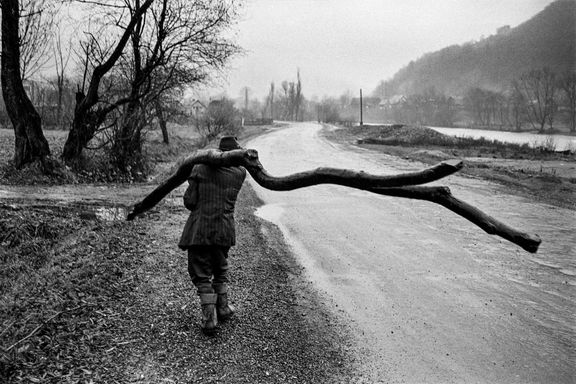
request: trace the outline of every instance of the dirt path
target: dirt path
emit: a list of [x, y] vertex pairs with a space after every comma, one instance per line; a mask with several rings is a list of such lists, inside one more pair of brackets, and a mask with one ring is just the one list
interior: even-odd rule
[[199, 307], [186, 271], [186, 260], [175, 245], [186, 217], [184, 210], [165, 209], [141, 219], [146, 221], [146, 235], [151, 242], [143, 256], [142, 264], [134, 273], [139, 282], [131, 297], [126, 297], [126, 306], [132, 309], [120, 321], [125, 334], [122, 339], [135, 341], [118, 353], [125, 370], [125, 378], [137, 382], [151, 383], [166, 382], [279, 383], [333, 382], [339, 377], [345, 377], [343, 347], [327, 314], [310, 309], [318, 307], [317, 298], [298, 276], [299, 270], [283, 244], [279, 232], [273, 227], [262, 222], [252, 215], [259, 203], [250, 188], [246, 186], [241, 195], [237, 214], [238, 228], [238, 246], [232, 249], [230, 259], [232, 266], [231, 298], [238, 311], [237, 319], [223, 325], [215, 338], [203, 336], [197, 327]]

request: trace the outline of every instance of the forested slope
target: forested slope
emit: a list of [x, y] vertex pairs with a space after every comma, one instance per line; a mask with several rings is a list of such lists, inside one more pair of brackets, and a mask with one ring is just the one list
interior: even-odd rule
[[503, 90], [522, 73], [534, 69], [547, 67], [557, 74], [562, 74], [570, 70], [576, 70], [576, 0], [557, 0], [532, 18], [516, 27], [502, 31], [480, 41], [451, 46], [424, 56], [410, 63], [394, 75], [392, 79], [379, 86], [386, 86], [386, 91], [376, 88], [377, 95], [411, 94], [422, 93], [433, 86], [440, 93], [461, 97], [470, 87], [478, 87], [499, 91]]

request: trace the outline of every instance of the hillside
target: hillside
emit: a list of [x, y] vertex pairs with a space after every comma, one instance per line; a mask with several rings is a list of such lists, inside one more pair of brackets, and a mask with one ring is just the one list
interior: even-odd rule
[[[470, 87], [479, 87], [495, 90], [501, 90], [509, 85], [510, 81], [516, 78], [525, 71], [548, 67], [557, 74], [576, 69], [576, 2], [572, 0], [558, 0], [530, 19], [517, 27], [509, 29], [503, 28], [496, 34], [482, 40], [461, 45], [454, 45], [426, 55], [410, 63], [399, 71], [385, 85], [387, 95], [420, 93], [431, 86], [443, 93], [459, 97]], [[382, 89], [376, 89], [375, 93], [382, 95]]]

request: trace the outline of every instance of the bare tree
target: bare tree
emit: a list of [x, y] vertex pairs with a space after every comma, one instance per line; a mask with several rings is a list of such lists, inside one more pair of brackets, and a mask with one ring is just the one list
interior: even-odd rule
[[273, 121], [274, 119], [274, 98], [275, 86], [274, 82], [271, 82], [270, 89], [268, 97], [268, 101], [270, 108], [270, 117]]
[[527, 104], [526, 100], [523, 95], [519, 90], [519, 86], [516, 81], [513, 80], [510, 94], [508, 98], [508, 105], [509, 119], [512, 126], [514, 126], [517, 131], [521, 130], [522, 126], [526, 119], [527, 111]]
[[50, 154], [49, 145], [42, 131], [40, 117], [29, 98], [24, 88], [21, 67], [20, 45], [21, 41], [19, 24], [20, 18], [20, 6], [18, 0], [1, 0], [0, 4], [2, 8], [2, 48], [1, 75], [2, 91], [8, 114], [14, 128], [15, 136], [15, 148], [14, 163], [17, 169], [28, 163], [38, 160], [43, 164], [45, 170], [48, 170], [46, 159]]
[[544, 132], [546, 123], [551, 123], [555, 110], [556, 104], [555, 100], [556, 86], [555, 74], [547, 68], [544, 68], [539, 70], [535, 70], [522, 74], [516, 84], [517, 88], [517, 92], [521, 93], [527, 102], [527, 114], [528, 120], [534, 128], [538, 127], [540, 132]]
[[58, 2], [46, 0], [20, 0], [20, 21], [19, 25], [20, 35], [20, 60], [21, 70], [23, 81], [31, 78], [49, 62], [51, 58], [51, 54], [50, 50], [55, 23], [55, 18], [60, 7]]
[[301, 109], [303, 103], [302, 84], [300, 75], [300, 71], [298, 68], [297, 73], [297, 81], [295, 85], [294, 94], [294, 115], [293, 119], [297, 121], [301, 119], [300, 112], [300, 107]]
[[[149, 124], [151, 115], [158, 115], [162, 108], [158, 109], [157, 99], [162, 100], [164, 94], [207, 80], [210, 74], [223, 69], [229, 57], [238, 51], [237, 46], [224, 37], [224, 32], [235, 18], [237, 5], [235, 0], [221, 0], [217, 1], [199, 0], [191, 2], [184, 0], [157, 0], [152, 4], [151, 0], [119, 0], [107, 4], [95, 3], [105, 10], [100, 19], [106, 29], [117, 28], [122, 30], [120, 43], [111, 55], [100, 41], [92, 36], [84, 45], [84, 56], [92, 59], [85, 61], [88, 73], [94, 56], [90, 51], [105, 52], [114, 62], [103, 71], [99, 70], [106, 62], [94, 66], [90, 88], [86, 96], [79, 92], [80, 100], [77, 107], [76, 116], [63, 156], [66, 160], [76, 158], [98, 129], [106, 124], [113, 127], [111, 154], [118, 168], [126, 168], [132, 160], [141, 156], [143, 139], [142, 130]], [[98, 92], [98, 87], [92, 87], [95, 78], [100, 79], [95, 86], [106, 83], [104, 74], [113, 81], [109, 92], [91, 93], [91, 89]], [[123, 13], [117, 12], [119, 6]], [[119, 50], [125, 46], [130, 49]]]
[[170, 142], [167, 126], [166, 116], [165, 111], [165, 107], [161, 99], [157, 99], [155, 102], [155, 107], [156, 117], [158, 121], [159, 126], [161, 130], [163, 138], [163, 143], [167, 144], [171, 143]]
[[282, 91], [279, 98], [280, 107], [282, 108], [281, 112], [281, 119], [295, 121], [301, 117], [301, 109], [303, 105], [304, 99], [302, 92], [302, 86], [299, 69], [297, 75], [297, 81], [284, 81], [281, 83]]
[[559, 82], [559, 86], [563, 93], [564, 99], [565, 99], [569, 116], [570, 132], [576, 132], [576, 72], [570, 72], [565, 74], [561, 78]]
[[[238, 47], [224, 36], [223, 32], [230, 26], [236, 16], [237, 1], [231, 0], [198, 0], [192, 3], [186, 0], [163, 0], [158, 2], [151, 8], [151, 12], [139, 21], [133, 31], [131, 41], [131, 49], [121, 62], [124, 67], [123, 73], [128, 75], [126, 81], [130, 90], [126, 98], [127, 102], [113, 146], [113, 153], [118, 167], [123, 168], [140, 155], [142, 148], [142, 130], [146, 124], [142, 118], [148, 105], [154, 105], [156, 99], [161, 98], [164, 93], [207, 80], [212, 71], [222, 69], [230, 57], [238, 51]], [[134, 0], [134, 7], [139, 6], [139, 0]]]
[[78, 89], [76, 96], [76, 105], [71, 129], [63, 149], [62, 157], [67, 163], [80, 157], [84, 148], [93, 137], [97, 129], [104, 121], [108, 113], [115, 109], [116, 105], [108, 106], [96, 105], [100, 102], [99, 89], [103, 78], [109, 73], [123, 53], [125, 47], [131, 37], [133, 31], [154, 0], [146, 0], [142, 5], [129, 14], [128, 24], [123, 24], [125, 12], [118, 12], [126, 9], [121, 7], [120, 3], [112, 2], [106, 6], [114, 9], [119, 18], [116, 25], [125, 25], [122, 33], [117, 43], [113, 46], [102, 48], [94, 35], [89, 35], [89, 41], [83, 45], [86, 56], [84, 78], [86, 78], [90, 64], [90, 57], [96, 49], [101, 53], [104, 59], [95, 66], [91, 72], [88, 88], [85, 94], [83, 87]]
[[206, 143], [212, 140], [221, 134], [225, 133], [235, 135], [238, 129], [238, 120], [241, 113], [234, 107], [234, 103], [225, 97], [219, 100], [212, 100], [209, 104], [201, 122], [200, 123], [197, 128], [200, 134]]
[[71, 44], [68, 44], [67, 48], [62, 48], [62, 38], [59, 29], [57, 35], [56, 33], [53, 49], [54, 60], [56, 75], [54, 80], [52, 83], [56, 91], [57, 101], [57, 108], [55, 121], [58, 126], [62, 123], [63, 102], [66, 79], [66, 72], [71, 55]]

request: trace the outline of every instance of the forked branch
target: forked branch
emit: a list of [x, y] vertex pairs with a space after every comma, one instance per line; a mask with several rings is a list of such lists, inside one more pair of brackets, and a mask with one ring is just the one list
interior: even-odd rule
[[376, 175], [344, 169], [330, 168], [319, 168], [282, 177], [275, 177], [266, 172], [259, 160], [257, 152], [251, 149], [240, 149], [227, 152], [212, 150], [198, 151], [184, 160], [173, 175], [161, 184], [141, 201], [135, 204], [127, 219], [132, 220], [138, 215], [152, 208], [169, 193], [187, 180], [194, 165], [199, 164], [209, 164], [217, 166], [244, 166], [258, 184], [267, 189], [279, 191], [287, 191], [320, 184], [336, 184], [384, 195], [430, 201], [443, 206], [472, 222], [490, 234], [497, 235], [518, 245], [529, 252], [535, 253], [541, 241], [538, 236], [520, 232], [487, 215], [477, 208], [454, 197], [447, 187], [427, 187], [419, 185], [440, 179], [456, 172], [462, 168], [462, 162], [457, 160], [446, 161], [418, 172], [395, 175]]

